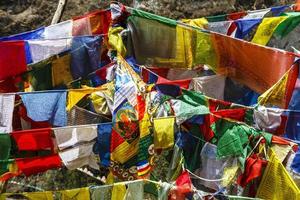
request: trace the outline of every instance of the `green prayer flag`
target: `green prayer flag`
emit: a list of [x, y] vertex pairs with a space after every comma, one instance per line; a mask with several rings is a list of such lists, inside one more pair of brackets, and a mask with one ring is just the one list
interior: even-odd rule
[[271, 145], [272, 143], [272, 137], [273, 135], [269, 133], [263, 132], [262, 131], [262, 135], [265, 139], [268, 145]]
[[175, 20], [164, 17], [150, 13], [140, 10], [132, 8], [131, 12], [132, 16], [136, 16], [152, 20], [155, 20], [162, 23], [167, 24], [165, 25], [175, 26], [177, 25], [177, 21]]
[[221, 15], [211, 16], [209, 16], [205, 18], [209, 21], [207, 22], [213, 22], [226, 21], [227, 19], [227, 15], [225, 14]]
[[241, 139], [236, 131], [235, 127], [234, 129], [228, 129], [224, 134], [219, 140], [217, 144], [217, 155], [219, 158], [235, 156], [241, 156], [243, 153], [243, 145]]
[[245, 114], [245, 123], [251, 126], [254, 124], [254, 110], [252, 109], [248, 109]]
[[11, 147], [11, 139], [9, 134], [0, 134], [0, 160], [5, 160], [9, 159]]
[[278, 26], [275, 30], [274, 32], [274, 36], [281, 38], [285, 37], [286, 36], [298, 26], [300, 22], [300, 15], [293, 15], [289, 17], [281, 23]]
[[191, 104], [189, 105], [197, 106], [201, 105], [206, 106], [208, 107], [208, 103], [207, 99], [204, 95], [200, 93], [195, 91], [183, 90], [182, 91], [182, 95], [177, 99], [179, 99], [185, 102]]
[[28, 75], [29, 81], [35, 91], [46, 90], [48, 90], [53, 88], [52, 81], [52, 68], [51, 59], [47, 59], [47, 60], [39, 62], [35, 64], [31, 65], [32, 70], [29, 73], [28, 71]]

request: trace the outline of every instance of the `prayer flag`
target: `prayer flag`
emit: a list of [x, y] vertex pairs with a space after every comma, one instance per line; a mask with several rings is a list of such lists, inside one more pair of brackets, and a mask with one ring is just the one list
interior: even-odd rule
[[119, 200], [124, 199], [124, 198], [126, 194], [126, 188], [125, 184], [119, 183], [121, 184], [116, 184], [113, 186], [111, 200]]
[[95, 169], [99, 169], [95, 155], [93, 153], [93, 147], [95, 143], [96, 142], [88, 142], [90, 143], [85, 143], [65, 150], [60, 152], [59, 151], [59, 156], [66, 167], [71, 170], [82, 167], [87, 165]]
[[4, 80], [9, 78], [15, 76], [19, 75], [26, 71], [26, 63], [25, 46], [25, 42], [23, 41], [9, 41], [7, 42], [0, 42], [0, 53], [1, 51], [0, 58], [0, 80]]
[[66, 190], [60, 191], [61, 195], [61, 199], [64, 200], [90, 200], [90, 196], [89, 187], [83, 187], [85, 188], [80, 188], [76, 189]]
[[54, 146], [51, 136], [52, 132], [53, 131], [49, 128], [44, 128], [46, 129], [36, 129], [20, 131], [15, 131], [11, 133], [11, 135], [14, 140], [15, 141], [19, 151], [31, 151], [48, 150], [52, 150], [53, 152]]
[[110, 148], [112, 129], [112, 125], [113, 124], [109, 123], [98, 124], [98, 134], [97, 141], [96, 145], [99, 152], [101, 165], [108, 167], [110, 166]]
[[267, 45], [267, 44], [272, 36], [273, 33], [276, 29], [280, 23], [281, 23], [288, 18], [285, 16], [281, 16], [283, 17], [278, 17], [264, 18], [258, 28], [251, 42], [262, 45]]
[[154, 147], [157, 149], [164, 149], [172, 147], [174, 144], [174, 133], [175, 129], [174, 128], [175, 119], [174, 117], [170, 117], [168, 118], [158, 118], [154, 119], [153, 123], [154, 133]]
[[42, 92], [40, 93], [31, 93], [21, 94], [22, 101], [26, 109], [28, 117], [34, 121], [39, 122], [43, 122], [48, 121], [55, 126], [64, 126], [67, 124], [66, 101], [66, 92]]
[[235, 23], [237, 25], [237, 29], [235, 37], [238, 38], [242, 39], [246, 37], [253, 29], [254, 28], [261, 22], [261, 19], [239, 19], [241, 20], [236, 20]]
[[86, 142], [90, 142], [94, 140], [97, 136], [97, 125], [87, 125], [89, 126], [67, 127], [56, 128], [53, 130], [55, 137], [56, 143], [58, 146], [60, 150], [62, 150], [66, 148], [71, 147], [78, 144]]
[[[12, 146], [11, 143], [11, 139], [9, 134], [1, 134], [0, 132], [0, 160], [5, 160], [9, 159], [11, 147]], [[0, 173], [1, 171], [1, 167], [0, 168]], [[1, 166], [1, 163], [0, 165]]]
[[47, 156], [39, 157], [28, 158], [16, 159], [16, 163], [20, 172], [24, 173], [27, 176], [44, 172], [48, 170], [53, 169], [60, 168], [62, 163], [60, 158], [57, 154]]
[[228, 70], [228, 76], [234, 80], [246, 85], [251, 89], [258, 93], [262, 93], [270, 88], [289, 70], [292, 65], [294, 61], [295, 55], [291, 53], [285, 52], [256, 45], [232, 38], [218, 34], [212, 33], [215, 49], [216, 47], [216, 54], [218, 58], [218, 65], [217, 72], [224, 71]]
[[15, 95], [9, 94], [1, 94], [0, 97], [0, 133], [9, 133], [12, 131], [13, 127], [12, 128], [13, 120], [13, 115], [15, 99]]
[[66, 21], [65, 21], [45, 27], [45, 30], [43, 34], [43, 38], [48, 39], [52, 39], [67, 38], [72, 36], [72, 26], [73, 22], [72, 20], [68, 20]]
[[[283, 165], [278, 159], [272, 150], [270, 150], [269, 155], [269, 161], [265, 170], [256, 195], [257, 198], [266, 199], [284, 200], [285, 199], [296, 199], [300, 198], [300, 190], [292, 179]], [[278, 181], [278, 177], [280, 177], [280, 181]]]

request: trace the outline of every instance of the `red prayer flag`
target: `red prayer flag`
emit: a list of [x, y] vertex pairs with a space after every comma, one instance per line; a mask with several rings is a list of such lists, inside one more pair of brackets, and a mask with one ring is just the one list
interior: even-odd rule
[[180, 87], [181, 88], [188, 89], [191, 81], [191, 79], [177, 80], [171, 80], [173, 81], [160, 77], [159, 76], [156, 84], [160, 84], [175, 85]]
[[47, 170], [59, 168], [62, 166], [62, 163], [60, 158], [58, 154], [53, 154], [53, 155], [41, 157], [28, 158], [20, 159], [16, 159], [16, 161], [19, 171], [23, 173], [27, 176], [29, 176], [33, 174], [36, 174], [47, 171]]
[[54, 145], [51, 136], [52, 131], [51, 128], [45, 128], [43, 129], [36, 129], [20, 131], [16, 131], [12, 133], [11, 134], [11, 135], [16, 142], [17, 146], [20, 151], [29, 151], [48, 150], [53, 150]]
[[23, 41], [8, 41], [6, 42], [0, 42], [0, 53], [1, 51], [0, 58], [0, 80], [5, 80], [5, 79], [13, 77], [22, 73], [26, 71], [26, 65], [25, 46], [25, 42]]
[[212, 99], [208, 99], [209, 103], [209, 109], [211, 112], [214, 111], [222, 109], [229, 109], [232, 104], [231, 102], [223, 101], [224, 100]]
[[157, 67], [152, 67], [147, 70], [149, 70], [159, 76], [166, 78], [168, 74], [169, 70], [169, 68]]
[[239, 12], [228, 14], [227, 18], [229, 19], [227, 20], [237, 20], [247, 15], [247, 12], [243, 11]]
[[246, 110], [246, 108], [238, 108], [234, 109], [230, 109], [215, 111], [211, 112], [215, 115], [213, 122], [212, 120], [212, 123], [215, 123], [218, 119], [227, 118], [238, 121], [243, 122], [245, 118]]
[[192, 183], [188, 172], [187, 171], [183, 171], [180, 176], [176, 179], [176, 187], [170, 190], [169, 200], [184, 200], [187, 194], [191, 192], [192, 192]]
[[245, 118], [246, 109], [244, 108], [237, 108], [235, 109], [228, 109], [216, 111], [211, 111], [211, 114], [205, 115], [204, 118], [204, 123], [200, 125], [201, 132], [202, 132], [204, 137], [206, 141], [210, 141], [214, 136], [214, 133], [211, 128], [211, 125], [215, 123], [220, 119], [226, 118], [243, 122]]
[[251, 157], [247, 158], [246, 163], [245, 171], [242, 175], [238, 177], [237, 183], [243, 187], [246, 187], [249, 182], [261, 176], [263, 167], [264, 167], [267, 165], [267, 161], [265, 160], [263, 160], [256, 155], [258, 154], [253, 154]]
[[107, 34], [108, 32], [109, 26], [111, 22], [111, 14], [110, 10], [96, 10], [98, 11], [91, 12], [81, 16], [75, 17], [73, 19], [73, 24], [74, 22], [73, 29], [73, 36], [78, 35], [84, 35], [89, 32], [90, 30], [92, 35]]

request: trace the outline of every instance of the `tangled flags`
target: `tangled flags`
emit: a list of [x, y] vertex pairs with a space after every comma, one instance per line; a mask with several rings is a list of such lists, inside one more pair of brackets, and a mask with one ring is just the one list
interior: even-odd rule
[[[0, 98], [0, 181], [6, 181], [18, 175], [28, 176], [63, 167], [72, 170], [87, 166], [98, 171], [102, 167], [109, 168], [109, 181], [128, 181], [105, 187], [80, 188], [58, 192], [64, 198], [97, 199], [104, 196], [109, 199], [132, 198], [141, 199], [149, 192], [159, 199], [212, 198], [233, 198], [237, 195], [249, 198], [253, 197], [271, 199], [299, 198], [300, 193], [297, 183], [299, 179], [298, 125], [299, 121], [298, 88], [299, 66], [297, 54], [278, 49], [261, 46], [268, 45], [275, 39], [282, 42], [298, 27], [298, 13], [285, 12], [290, 8], [286, 6], [251, 12], [244, 12], [221, 16], [177, 21], [113, 3], [110, 10], [97, 11], [54, 25], [0, 39], [0, 69], [0, 88], [2, 92]], [[52, 198], [53, 192], [19, 194], [26, 197]], [[168, 182], [155, 182], [157, 170], [167, 170], [161, 177]], [[162, 160], [167, 160], [168, 164], [160, 169]], [[3, 194], [5, 198], [12, 194]]]

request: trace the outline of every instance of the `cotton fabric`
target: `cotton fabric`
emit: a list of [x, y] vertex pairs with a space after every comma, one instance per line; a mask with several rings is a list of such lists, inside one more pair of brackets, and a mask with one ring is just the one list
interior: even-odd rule
[[284, 16], [282, 17], [278, 17], [264, 18], [262, 22], [259, 26], [256, 33], [253, 38], [252, 41], [252, 42], [257, 44], [266, 45], [269, 41], [273, 33], [280, 23], [281, 23], [288, 18]]
[[14, 140], [15, 141], [19, 151], [32, 151], [49, 150], [53, 150], [54, 146], [53, 142], [51, 137], [52, 131], [49, 127], [44, 129], [36, 129], [20, 131], [15, 131], [11, 133], [11, 136]]
[[87, 187], [83, 188], [79, 188], [77, 189], [65, 190], [60, 192], [61, 194], [61, 200], [89, 200], [90, 198], [89, 188]]
[[137, 200], [144, 199], [144, 182], [142, 181], [138, 181], [140, 182], [128, 183], [127, 185], [127, 189], [125, 195], [125, 197], [123, 197], [127, 200]]
[[23, 41], [10, 41], [6, 42], [0, 42], [0, 53], [1, 51], [0, 58], [0, 69], [1, 67], [0, 74], [0, 80], [4, 80], [9, 78], [15, 76], [19, 75], [26, 71], [26, 63], [25, 46], [25, 42]]
[[269, 8], [265, 9], [252, 11], [248, 11], [246, 16], [243, 17], [243, 19], [260, 19], [264, 17], [267, 13], [271, 11], [271, 9]]
[[111, 200], [117, 200], [124, 199], [126, 194], [126, 188], [125, 184], [121, 184], [123, 183], [119, 184], [116, 184], [113, 186]]
[[213, 181], [198, 180], [197, 183], [216, 190], [221, 189], [222, 185], [223, 176], [226, 170], [227, 169], [236, 165], [237, 165], [237, 161], [233, 158], [218, 159], [217, 156], [217, 146], [206, 142], [202, 149], [200, 154], [201, 156], [201, 163], [202, 163], [201, 167], [196, 170], [195, 173], [202, 177], [202, 178], [211, 180]]
[[33, 93], [21, 94], [22, 101], [23, 103], [26, 108], [28, 117], [32, 119], [33, 121], [40, 122], [48, 121], [55, 126], [64, 126], [67, 124], [66, 101], [66, 92], [44, 92], [40, 93]]
[[[289, 70], [292, 65], [294, 61], [294, 55], [288, 53], [267, 48], [238, 40], [221, 35], [212, 33], [213, 40], [216, 47], [216, 54], [218, 58], [218, 71], [221, 72], [227, 68], [229, 72], [234, 69], [234, 73], [229, 73], [227, 76], [247, 86], [254, 91], [258, 93], [262, 93], [270, 88]], [[275, 68], [273, 66], [279, 66]]]
[[68, 126], [82, 125], [93, 124], [97, 124], [103, 122], [103, 118], [102, 116], [83, 108], [76, 106], [74, 106], [68, 113], [68, 118], [67, 122]]
[[15, 99], [15, 95], [7, 94], [1, 94], [0, 97], [0, 133], [9, 133], [12, 131], [13, 127], [12, 128], [13, 119], [13, 115]]
[[90, 188], [91, 198], [93, 200], [111, 200], [112, 188], [114, 187], [109, 185], [107, 186], [99, 186]]
[[30, 48], [31, 55], [33, 63], [35, 63], [43, 60], [52, 56], [68, 50], [71, 48], [71, 43], [72, 39], [65, 39], [67, 38], [63, 39], [45, 40], [34, 40], [28, 41]]
[[168, 118], [158, 118], [154, 119], [153, 123], [154, 131], [154, 147], [157, 149], [164, 149], [172, 147], [174, 144], [174, 127], [175, 119], [174, 117], [170, 117]]
[[62, 165], [62, 163], [60, 158], [57, 153], [52, 155], [40, 157], [26, 158], [20, 159], [16, 159], [16, 163], [20, 172], [24, 173], [27, 176], [44, 172], [48, 170], [53, 169], [60, 168]]
[[[9, 159], [11, 147], [12, 146], [11, 143], [11, 139], [9, 134], [0, 134], [0, 160], [5, 160]], [[0, 169], [1, 171], [1, 167]]]
[[82, 166], [88, 165], [93, 168], [98, 169], [98, 167], [95, 155], [93, 153], [93, 144], [94, 146], [95, 142], [89, 142], [91, 143], [83, 144], [79, 145], [75, 147], [59, 152], [59, 155], [64, 164], [68, 169], [73, 170], [77, 168], [84, 167]]
[[87, 76], [90, 73], [100, 68], [100, 49], [102, 40], [102, 36], [86, 36], [84, 37], [73, 37], [71, 44], [71, 72], [74, 79]]
[[272, 108], [268, 109], [263, 106], [259, 106], [258, 108], [254, 110], [254, 121], [259, 129], [263, 130], [264, 131], [274, 133], [280, 126], [282, 121], [281, 117], [282, 113], [283, 115], [282, 110], [274, 108], [273, 110]]
[[[270, 150], [269, 157], [269, 161], [267, 166], [265, 170], [256, 195], [257, 198], [268, 199], [280, 200], [289, 199], [298, 199], [300, 195], [300, 191], [299, 189], [282, 164], [278, 159], [275, 154], [271, 151]], [[281, 181], [277, 181], [279, 176]]]
[[1, 41], [11, 41], [22, 40], [26, 40], [41, 39], [43, 36], [45, 29], [45, 27], [40, 27], [40, 28], [30, 31], [21, 33], [8, 36], [1, 37], [0, 40]]
[[259, 25], [262, 19], [258, 18], [260, 19], [250, 19], [246, 20], [244, 19], [236, 20], [235, 23], [237, 25], [237, 29], [235, 37], [238, 38], [242, 39], [246, 37], [257, 25]]
[[73, 80], [70, 67], [71, 65], [71, 58], [70, 54], [65, 54], [67, 55], [63, 55], [58, 58], [53, 60], [52, 63], [52, 72], [51, 70], [52, 78], [52, 83], [53, 87], [62, 86], [66, 86], [72, 82]]
[[100, 156], [100, 160], [101, 164], [102, 165], [107, 167], [110, 166], [110, 145], [112, 129], [112, 124], [110, 123], [103, 123], [98, 125], [98, 130], [97, 145]]
[[229, 28], [232, 23], [231, 21], [222, 21], [218, 22], [209, 22], [208, 25], [208, 30], [209, 30], [222, 34], [227, 35]]
[[53, 130], [55, 137], [56, 143], [58, 146], [60, 150], [82, 143], [86, 142], [90, 142], [96, 138], [97, 136], [97, 126], [95, 125], [87, 125], [89, 126], [69, 127], [57, 128]]
[[16, 194], [6, 193], [0, 195], [0, 200], [3, 200], [17, 198], [14, 196], [22, 197], [26, 199], [33, 200], [42, 200], [40, 199], [47, 200], [53, 200], [53, 193], [49, 191], [50, 192], [28, 192], [20, 193]]
[[224, 95], [225, 83], [226, 77], [225, 77], [221, 75], [214, 75], [210, 76], [206, 76], [195, 78], [193, 78], [190, 87], [190, 89], [192, 89], [196, 91], [201, 92], [205, 95], [209, 97], [221, 100], [224, 100]]
[[55, 24], [45, 27], [45, 30], [43, 34], [43, 38], [48, 39], [52, 39], [67, 38], [72, 36], [72, 24], [73, 24], [72, 20], [66, 20], [68, 21], [64, 21], [57, 24]]
[[85, 88], [73, 90], [69, 90], [68, 93], [68, 99], [67, 110], [69, 111], [83, 98], [87, 95], [88, 95], [98, 90], [101, 90], [101, 88], [93, 88], [85, 87]]

